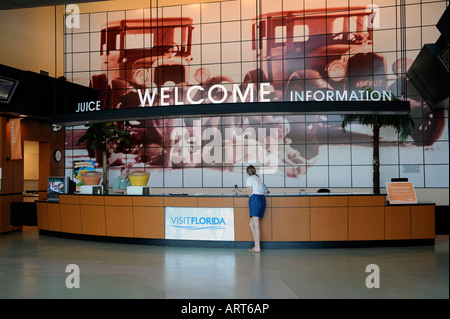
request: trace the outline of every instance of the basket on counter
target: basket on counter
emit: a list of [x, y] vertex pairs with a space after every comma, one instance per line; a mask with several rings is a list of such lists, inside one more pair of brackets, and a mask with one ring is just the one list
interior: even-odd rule
[[84, 185], [99, 185], [102, 177], [102, 173], [94, 171], [89, 171], [87, 172], [86, 172], [80, 176], [82, 180]]

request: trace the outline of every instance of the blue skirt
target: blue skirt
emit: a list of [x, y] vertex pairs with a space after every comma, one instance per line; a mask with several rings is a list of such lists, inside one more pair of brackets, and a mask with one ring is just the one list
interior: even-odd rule
[[263, 218], [265, 210], [266, 204], [265, 196], [263, 195], [262, 195], [252, 194], [249, 199], [249, 203], [250, 217], [256, 217]]

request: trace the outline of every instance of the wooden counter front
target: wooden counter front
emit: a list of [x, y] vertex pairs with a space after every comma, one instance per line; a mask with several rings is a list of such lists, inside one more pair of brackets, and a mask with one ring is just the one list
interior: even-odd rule
[[164, 197], [150, 197], [138, 196], [132, 198], [133, 202], [133, 214], [134, 236], [136, 238], [142, 238], [165, 239], [165, 226], [164, 203]]
[[[286, 196], [273, 195], [265, 197], [267, 203], [264, 217], [261, 221], [261, 241], [277, 243], [290, 242], [316, 242], [371, 241], [429, 239], [435, 240], [434, 204], [398, 205], [386, 205], [385, 195], [332, 195]], [[39, 229], [58, 233], [114, 237], [165, 240], [165, 207], [234, 207], [235, 242], [245, 242], [253, 240], [249, 225], [248, 197], [216, 196], [170, 196], [166, 195], [130, 196], [61, 195], [59, 203], [37, 201], [38, 223]]]

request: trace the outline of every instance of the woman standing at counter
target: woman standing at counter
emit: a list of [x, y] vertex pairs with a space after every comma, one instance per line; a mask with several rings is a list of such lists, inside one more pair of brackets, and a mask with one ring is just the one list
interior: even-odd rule
[[259, 253], [261, 252], [260, 243], [260, 218], [263, 218], [265, 210], [266, 204], [264, 193], [264, 187], [260, 177], [256, 174], [256, 170], [253, 165], [249, 165], [246, 170], [248, 176], [246, 184], [247, 190], [243, 190], [237, 189], [237, 194], [244, 195], [250, 195], [249, 201], [250, 221], [249, 225], [252, 232], [253, 237], [254, 241], [254, 247], [249, 250], [250, 252]]

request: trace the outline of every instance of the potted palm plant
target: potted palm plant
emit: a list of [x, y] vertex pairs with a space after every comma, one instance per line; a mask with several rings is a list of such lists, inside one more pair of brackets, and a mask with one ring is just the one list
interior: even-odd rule
[[122, 129], [115, 123], [109, 122], [107, 123], [95, 123], [86, 125], [88, 128], [83, 136], [78, 140], [77, 145], [78, 145], [86, 141], [89, 150], [93, 151], [98, 150], [102, 152], [103, 180], [102, 185], [106, 194], [108, 191], [108, 155], [107, 150], [117, 144], [122, 143], [128, 144], [130, 133]]
[[[410, 127], [414, 128], [414, 123], [408, 111], [408, 114], [402, 115], [365, 114], [351, 114], [345, 115], [341, 127], [344, 132], [346, 128], [351, 122], [358, 121], [360, 124], [372, 127], [373, 133], [373, 193], [380, 194], [380, 160], [379, 155], [380, 129], [383, 127], [393, 127], [398, 136], [400, 142], [406, 141], [410, 133]], [[400, 101], [400, 99], [393, 97], [392, 100]], [[370, 94], [372, 89], [368, 88], [368, 90]]]

